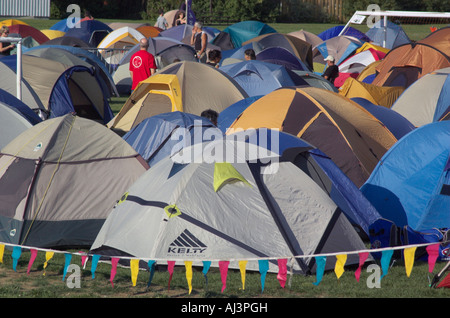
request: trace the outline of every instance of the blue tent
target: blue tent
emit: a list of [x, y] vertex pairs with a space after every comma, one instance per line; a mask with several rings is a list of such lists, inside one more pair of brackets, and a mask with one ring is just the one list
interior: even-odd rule
[[227, 130], [240, 114], [250, 105], [264, 95], [256, 95], [258, 96], [253, 96], [245, 98], [229, 106], [220, 112], [218, 120], [218, 126], [224, 134]]
[[378, 164], [367, 181], [361, 188], [362, 192], [384, 218], [392, 221], [399, 227], [408, 226], [417, 231], [428, 230], [434, 228], [450, 228], [450, 121], [442, 121], [421, 126], [402, 138], [387, 151]]
[[278, 33], [275, 29], [271, 27], [267, 24], [257, 21], [242, 21], [229, 26], [223, 30], [224, 33], [228, 33], [230, 35], [230, 39], [234, 47], [234, 48], [238, 48], [242, 46], [242, 43], [254, 38], [260, 35], [270, 33]]
[[206, 141], [210, 141], [223, 136], [222, 132], [207, 119], [196, 115], [182, 112], [170, 112], [156, 115], [145, 119], [140, 123], [124, 135], [123, 139], [129, 143], [149, 164], [151, 167], [164, 158], [179, 151], [185, 147], [190, 146], [196, 143]]
[[68, 22], [67, 20], [69, 19], [63, 19], [53, 24], [50, 28], [50, 30], [54, 30], [58, 31], [67, 32], [69, 29]]
[[34, 125], [42, 121], [42, 119], [28, 106], [16, 97], [8, 92], [2, 89], [0, 89], [0, 102], [1, 102], [13, 108], [21, 114], [26, 119], [33, 125]]
[[380, 219], [380, 215], [373, 206], [364, 196], [351, 180], [337, 167], [331, 159], [318, 149], [305, 141], [293, 135], [275, 130], [262, 128], [234, 133], [226, 136], [235, 140], [244, 140], [250, 143], [256, 144], [280, 155], [280, 161], [289, 161], [293, 163], [311, 177], [320, 186], [328, 193], [330, 197], [343, 212], [363, 237], [368, 237], [368, 230], [370, 225]]
[[64, 36], [68, 36], [73, 37], [80, 39], [89, 44], [95, 47], [102, 41], [104, 37], [113, 30], [106, 24], [98, 20], [84, 20], [79, 23], [79, 27], [74, 27], [67, 30]]
[[367, 100], [363, 98], [350, 98], [354, 101], [366, 109], [386, 126], [398, 140], [416, 128], [411, 122], [400, 114], [393, 110], [389, 108], [382, 106], [376, 105]]
[[256, 60], [284, 66], [285, 68], [290, 70], [305, 71], [311, 71], [311, 69], [299, 58], [292, 53], [286, 49], [281, 47], [270, 47], [260, 51], [256, 55]]
[[[328, 29], [324, 31], [317, 35], [324, 41], [330, 39], [339, 35], [345, 26], [336, 26]], [[356, 38], [362, 41], [366, 42], [370, 41], [370, 39], [367, 35], [360, 31], [352, 27], [347, 27], [343, 34], [341, 35], [350, 36]]]
[[[386, 43], [385, 48], [392, 49], [404, 44], [411, 43], [409, 38], [400, 25], [398, 25], [388, 20], [386, 31]], [[382, 18], [380, 21], [376, 22], [374, 26], [367, 31], [366, 34], [370, 39], [373, 42], [378, 45], [382, 46], [385, 38], [384, 21]]]
[[254, 60], [249, 61], [244, 61], [223, 66], [219, 69], [224, 72], [235, 80], [246, 92], [250, 96], [265, 95], [280, 87], [297, 86], [309, 86], [300, 76], [280, 65]]

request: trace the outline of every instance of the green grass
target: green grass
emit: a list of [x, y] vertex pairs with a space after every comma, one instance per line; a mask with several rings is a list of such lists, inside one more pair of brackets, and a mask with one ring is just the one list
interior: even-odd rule
[[[333, 270], [326, 273], [319, 285], [315, 287], [316, 275], [306, 276], [294, 274], [284, 289], [280, 287], [275, 273], [269, 273], [265, 280], [264, 292], [262, 291], [261, 276], [258, 272], [246, 271], [245, 290], [242, 289], [241, 275], [239, 271], [230, 269], [228, 273], [225, 291], [221, 293], [222, 283], [218, 268], [210, 268], [207, 286], [201, 268], [193, 268], [192, 293], [189, 294], [184, 267], [176, 267], [169, 287], [169, 273], [163, 265], [155, 273], [150, 288], [146, 289], [150, 273], [143, 270], [138, 273], [136, 287], [132, 283], [130, 269], [119, 267], [114, 280], [114, 288], [110, 283], [111, 264], [99, 262], [93, 279], [90, 261], [81, 272], [80, 288], [69, 288], [66, 282], [73, 282], [70, 271], [63, 282], [64, 258], [63, 253], [55, 253], [44, 270], [45, 254], [42, 250], [32, 265], [31, 273], [26, 274], [30, 255], [25, 249], [14, 272], [12, 265], [11, 253], [6, 249], [0, 269], [0, 298], [149, 298], [218, 298], [225, 299], [248, 298], [401, 298], [450, 298], [450, 289], [441, 288], [437, 289], [429, 287], [429, 281], [445, 264], [441, 262], [436, 264], [434, 272], [428, 274], [428, 263], [416, 260], [409, 278], [406, 273], [403, 261], [396, 261], [381, 281], [380, 288], [369, 288], [366, 281], [373, 282], [372, 273], [367, 271], [367, 266], [363, 268], [359, 282], [354, 278], [355, 268], [349, 266], [338, 280]], [[74, 255], [71, 264], [81, 265], [81, 259], [79, 255]]]

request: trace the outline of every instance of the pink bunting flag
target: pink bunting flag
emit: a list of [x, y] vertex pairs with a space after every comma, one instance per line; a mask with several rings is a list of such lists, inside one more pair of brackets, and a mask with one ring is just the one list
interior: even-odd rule
[[[88, 259], [88, 256], [86, 255], [82, 255], [81, 258], [81, 264], [84, 269], [86, 264], [86, 263]], [[80, 253], [82, 253], [81, 251]]]
[[31, 249], [30, 252], [31, 253], [29, 262], [27, 272], [27, 274], [29, 274], [32, 266], [36, 258], [37, 254], [37, 250], [35, 249]]
[[114, 286], [113, 281], [117, 271], [117, 266], [119, 259], [120, 258], [111, 258], [111, 262], [112, 268], [111, 267], [110, 281], [113, 288]]
[[428, 245], [426, 248], [428, 255], [429, 272], [430, 274], [433, 270], [437, 259], [439, 255], [439, 243], [437, 244]]
[[227, 273], [228, 271], [229, 261], [219, 261], [219, 266], [221, 277], [222, 283], [222, 287], [221, 292], [223, 293], [226, 287]]
[[367, 259], [369, 255], [369, 253], [367, 252], [363, 252], [359, 253], [359, 266], [355, 272], [355, 276], [358, 283], [360, 279], [360, 277], [362, 267]]
[[285, 286], [287, 279], [287, 259], [279, 259], [278, 262], [279, 272], [278, 270], [277, 278], [282, 288], [285, 288]]
[[172, 279], [174, 267], [175, 265], [175, 261], [167, 261], [168, 265], [168, 270], [170, 277], [169, 275], [168, 290], [170, 290], [170, 284]]

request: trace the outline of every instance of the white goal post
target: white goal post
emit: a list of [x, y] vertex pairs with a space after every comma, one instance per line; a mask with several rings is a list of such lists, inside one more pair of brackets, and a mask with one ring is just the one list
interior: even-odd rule
[[[440, 20], [450, 22], [450, 12], [445, 12], [441, 13], [437, 12], [430, 12], [408, 11], [388, 11], [375, 10], [371, 11], [356, 11], [350, 19], [342, 30], [339, 35], [343, 35], [347, 29], [351, 24], [362, 24], [366, 18], [371, 17], [375, 18], [379, 20], [383, 19], [384, 36], [383, 47], [387, 46], [386, 45], [386, 38], [387, 34], [386, 30], [388, 17], [407, 18], [414, 18]], [[380, 8], [373, 4], [374, 8]]]

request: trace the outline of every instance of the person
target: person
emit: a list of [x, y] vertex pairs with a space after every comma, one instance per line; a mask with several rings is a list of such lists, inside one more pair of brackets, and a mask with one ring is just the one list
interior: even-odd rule
[[222, 58], [221, 51], [219, 50], [213, 49], [215, 50], [210, 50], [208, 54], [208, 60], [207, 64], [216, 68], [219, 68], [221, 59]]
[[180, 11], [182, 12], [179, 12], [178, 18], [176, 19], [175, 24], [177, 26], [179, 25], [186, 24], [186, 17], [184, 16], [184, 12]]
[[138, 83], [146, 79], [152, 75], [156, 72], [156, 64], [154, 56], [148, 52], [148, 48], [149, 44], [147, 38], [142, 38], [139, 43], [139, 50], [131, 56], [130, 60], [130, 64], [129, 68], [132, 81], [132, 85], [131, 89], [132, 91], [137, 87]]
[[256, 55], [254, 50], [252, 49], [246, 49], [244, 53], [244, 56], [246, 61], [251, 60], [256, 60]]
[[217, 126], [218, 120], [218, 118], [219, 114], [215, 111], [211, 109], [207, 109], [209, 110], [205, 110], [201, 113], [201, 117], [207, 118], [207, 119], [211, 121], [211, 123]]
[[207, 34], [202, 30], [203, 26], [201, 22], [197, 21], [194, 25], [192, 32], [191, 41], [191, 45], [193, 45], [196, 52], [196, 56], [199, 60], [200, 62], [205, 63], [206, 63], [206, 56], [207, 38]]
[[158, 18], [157, 17], [156, 26], [159, 28], [163, 30], [166, 30], [168, 27], [168, 23], [164, 16], [164, 11], [162, 10], [160, 10], [160, 14]]
[[[15, 45], [10, 43], [11, 42], [0, 42], [0, 55], [5, 56], [11, 55], [10, 54], [12, 49], [14, 49]], [[1, 28], [1, 37], [8, 37], [9, 35], [9, 27], [5, 25], [4, 24]]]
[[335, 78], [336, 79], [339, 75], [339, 69], [337, 65], [335, 65], [335, 60], [333, 56], [329, 55], [323, 60], [327, 62], [327, 67], [325, 71], [322, 76], [334, 85]]

